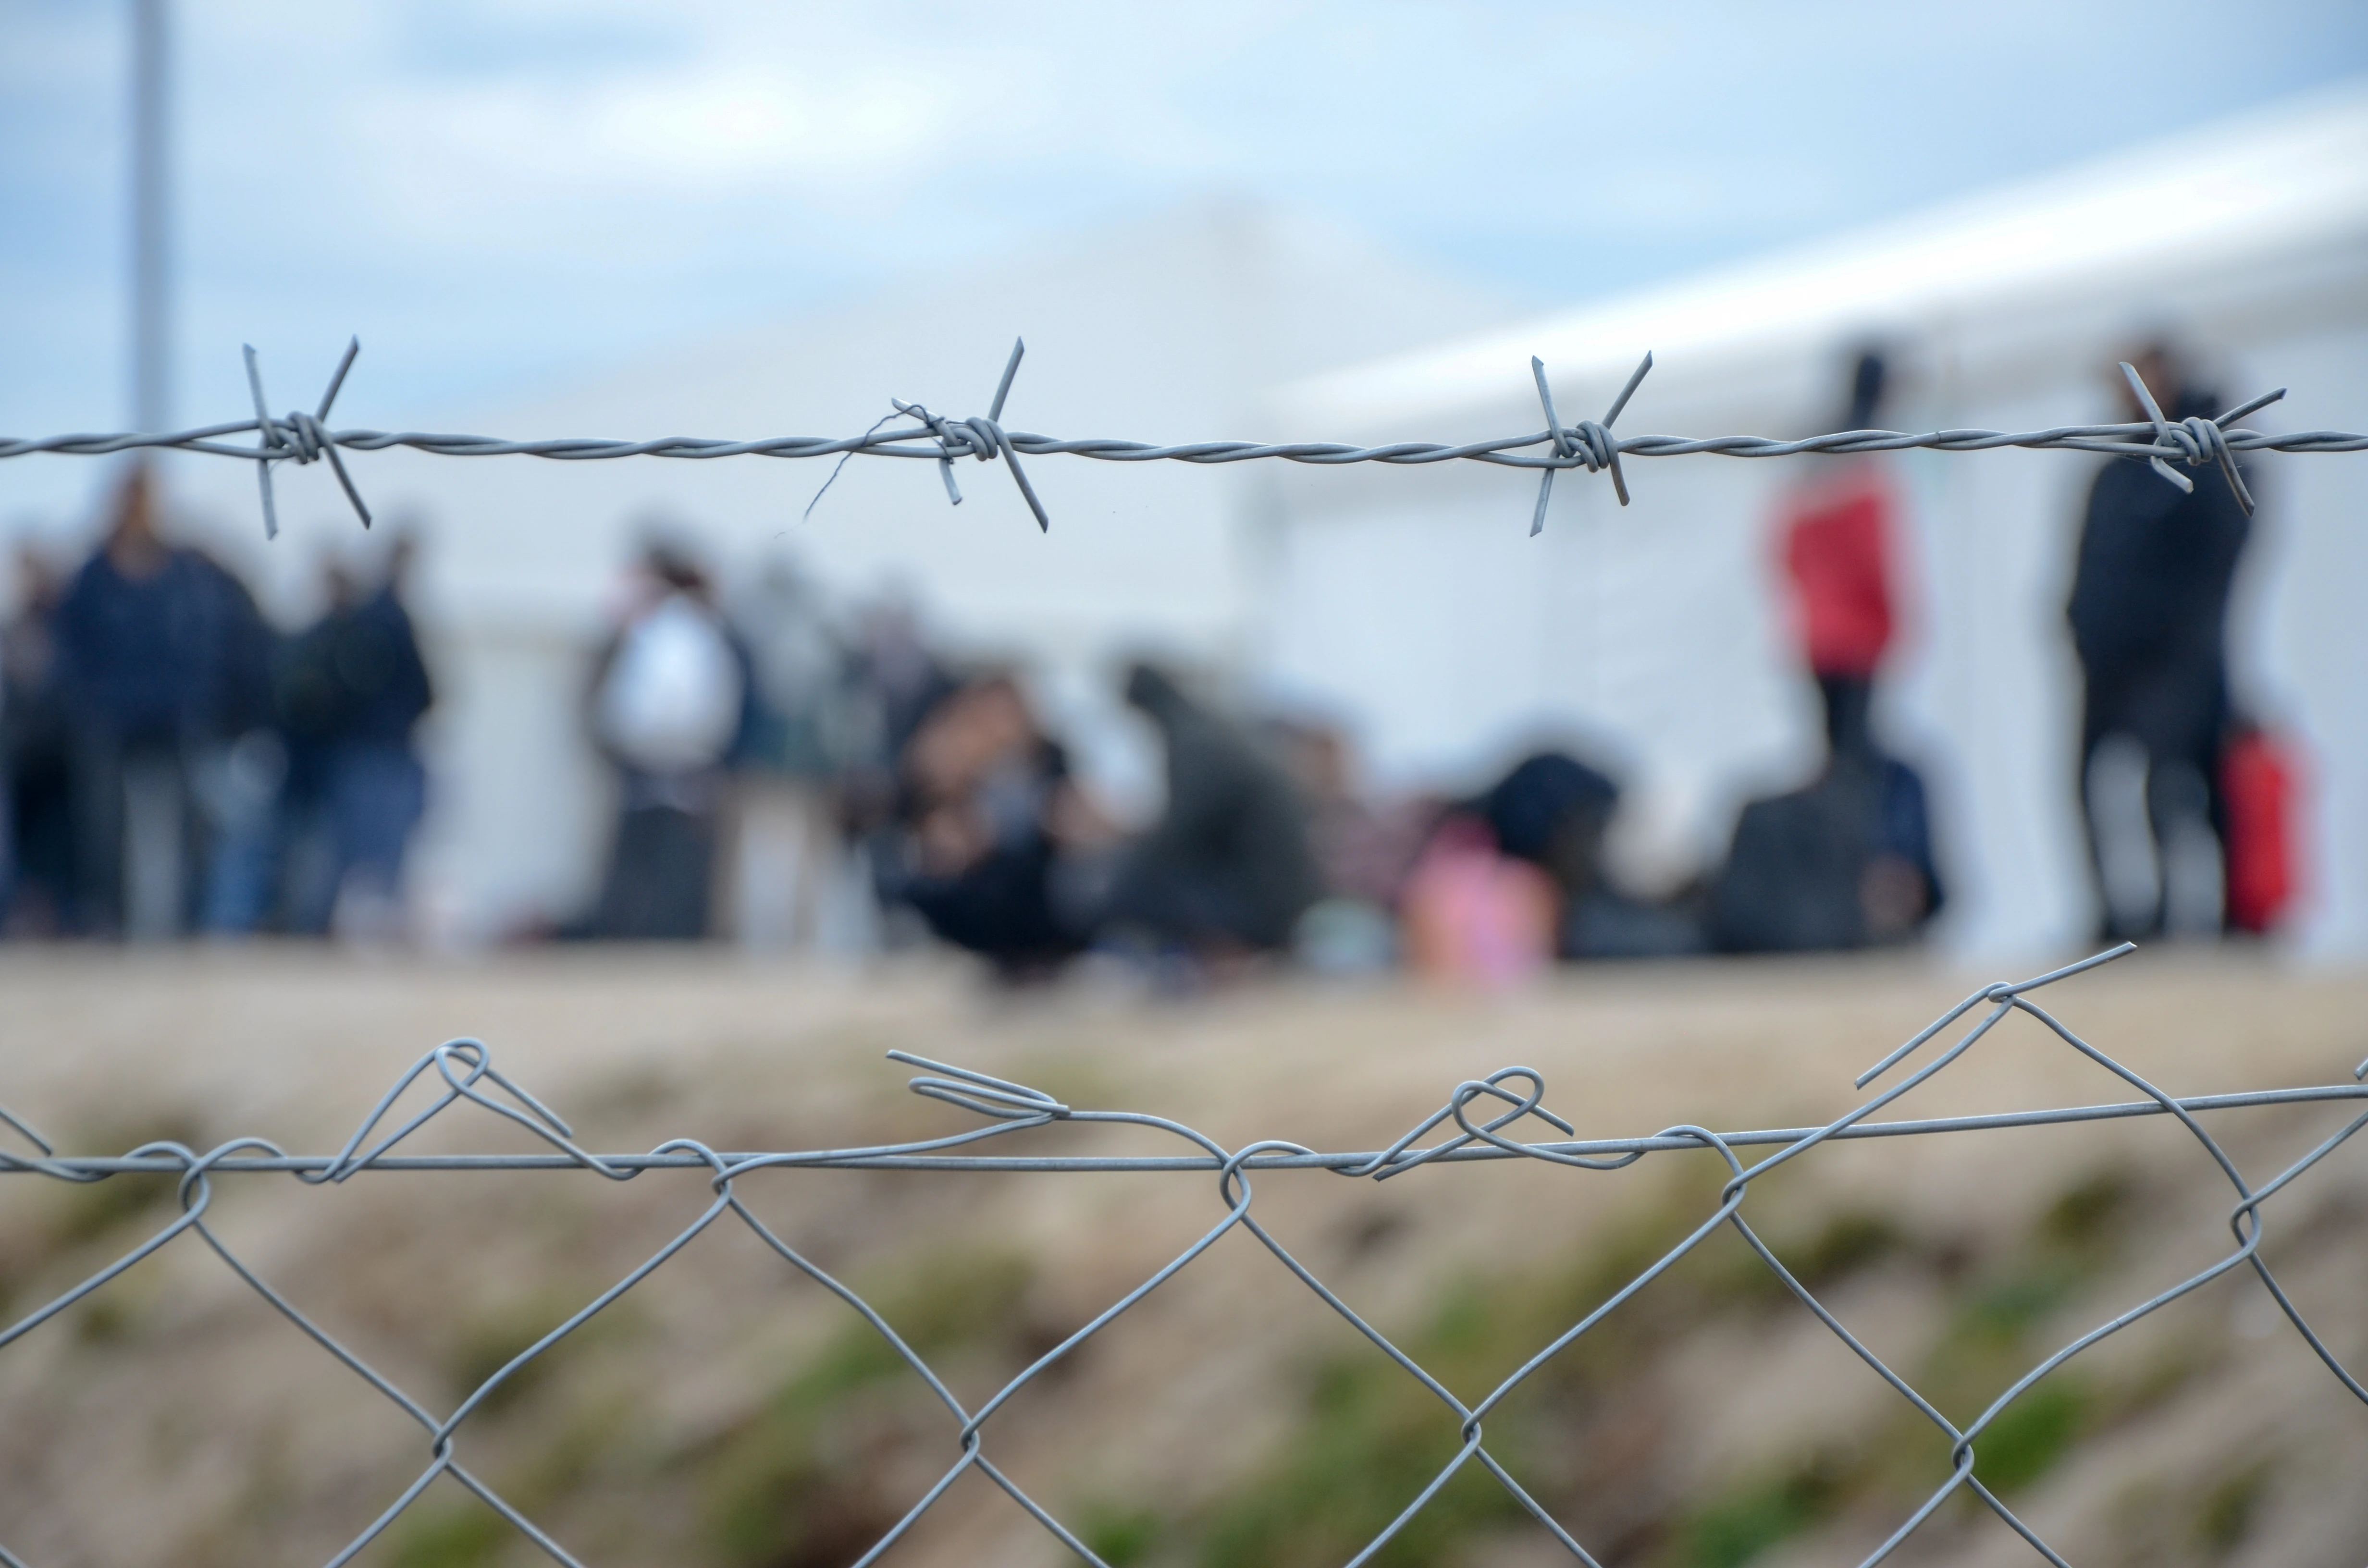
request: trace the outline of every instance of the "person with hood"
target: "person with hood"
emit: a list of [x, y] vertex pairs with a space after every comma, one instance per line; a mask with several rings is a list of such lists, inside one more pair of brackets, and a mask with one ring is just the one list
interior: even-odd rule
[[[2181, 492], [2136, 457], [2113, 457], [2096, 474], [2086, 506], [2066, 616], [2084, 679], [2079, 789], [2104, 936], [2119, 939], [2171, 931], [2215, 934], [2222, 926], [2223, 810], [2218, 765], [2230, 714], [2225, 642], [2231, 589], [2249, 535], [2250, 522], [2222, 473], [2199, 471], [2191, 492]], [[2144, 347], [2131, 361], [2173, 420], [2217, 413], [2216, 402], [2168, 345]], [[2124, 385], [2124, 417], [2136, 422], [2148, 417]]]
[[1290, 947], [1298, 917], [1321, 895], [1321, 877], [1310, 843], [1308, 814], [1287, 772], [1245, 730], [1191, 699], [1167, 671], [1138, 662], [1127, 673], [1124, 699], [1151, 722], [1164, 742], [1167, 801], [1161, 820], [1130, 847], [1110, 896], [1108, 924], [1203, 958]]

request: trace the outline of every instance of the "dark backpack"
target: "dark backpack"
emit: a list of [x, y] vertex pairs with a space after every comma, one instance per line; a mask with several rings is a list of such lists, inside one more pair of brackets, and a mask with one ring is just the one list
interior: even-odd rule
[[1736, 952], [1794, 952], [1847, 949], [1865, 945], [1866, 928], [1860, 891], [1861, 875], [1873, 852], [1880, 806], [1876, 777], [1864, 768], [1832, 769], [1804, 789], [1747, 804], [1737, 823], [1729, 854], [1713, 892], [1713, 932], [1717, 948]]

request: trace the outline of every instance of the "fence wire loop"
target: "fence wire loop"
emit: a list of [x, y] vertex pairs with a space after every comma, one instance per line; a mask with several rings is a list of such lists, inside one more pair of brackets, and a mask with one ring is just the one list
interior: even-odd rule
[[[1531, 358], [1532, 379], [1546, 422], [1544, 430], [1459, 444], [1407, 441], [1380, 445], [1216, 440], [1168, 445], [1111, 438], [1064, 438], [1009, 429], [1002, 415], [1026, 347], [1017, 339], [986, 415], [946, 417], [920, 403], [890, 398], [892, 412], [853, 437], [780, 437], [745, 440], [680, 437], [639, 440], [569, 437], [521, 440], [480, 436], [328, 428], [327, 415], [359, 348], [356, 339], [346, 350], [314, 414], [268, 415], [254, 350], [246, 350], [253, 419], [168, 433], [75, 434], [0, 440], [0, 460], [43, 453], [96, 456], [154, 449], [228, 457], [256, 462], [268, 537], [279, 528], [270, 473], [275, 462], [328, 460], [351, 506], [367, 528], [372, 518], [338, 453], [404, 449], [444, 457], [530, 456], [563, 462], [638, 457], [703, 460], [742, 456], [839, 460], [804, 510], [809, 517], [851, 456], [923, 460], [936, 464], [951, 504], [963, 500], [953, 472], [957, 459], [1003, 462], [1040, 530], [1049, 530], [1049, 513], [1019, 458], [1061, 455], [1113, 462], [1176, 461], [1200, 465], [1278, 460], [1319, 467], [1374, 463], [1395, 467], [1465, 461], [1541, 472], [1530, 533], [1541, 533], [1557, 471], [1609, 472], [1621, 506], [1630, 502], [1622, 459], [1712, 455], [1749, 459], [1925, 449], [1966, 453], [2011, 448], [2091, 452], [2145, 460], [2170, 483], [2192, 492], [2185, 469], [2216, 466], [2248, 514], [2255, 505], [2237, 460], [2251, 452], [2329, 453], [2368, 451], [2368, 435], [2329, 430], [2266, 435], [2236, 423], [2286, 395], [2280, 388], [2211, 419], [2169, 420], [2131, 366], [2123, 367], [2147, 418], [2136, 423], [2066, 426], [2040, 430], [1838, 431], [1789, 441], [1756, 437], [1614, 436], [1611, 429], [1655, 362], [1647, 352], [1601, 420], [1563, 424], [1542, 360]], [[226, 439], [249, 432], [257, 438], [251, 448]]]
[[955, 1065], [940, 1062], [898, 1050], [887, 1052], [885, 1059], [929, 1070], [927, 1074], [908, 1079], [907, 1088], [916, 1095], [945, 1101], [984, 1116], [1009, 1119], [1061, 1119], [1071, 1116], [1071, 1108], [1043, 1091]]
[[[499, 1388], [610, 1306], [728, 1213], [791, 1268], [852, 1311], [947, 1411], [949, 1466], [858, 1561], [874, 1563], [971, 1471], [985, 1477], [1069, 1552], [1108, 1568], [1079, 1536], [994, 1463], [989, 1437], [996, 1415], [1017, 1394], [1231, 1233], [1245, 1233], [1353, 1331], [1438, 1401], [1457, 1449], [1351, 1559], [1351, 1568], [1372, 1562], [1466, 1468], [1486, 1474], [1576, 1562], [1600, 1562], [1487, 1445], [1487, 1417], [1513, 1392], [1722, 1229], [1732, 1229], [1792, 1298], [1947, 1442], [1947, 1462], [1922, 1500], [1862, 1563], [1887, 1560], [1953, 1496], [1968, 1496], [2054, 1564], [2066, 1561], [1983, 1482], [1976, 1463], [1985, 1435], [2041, 1381], [2091, 1347], [2226, 1275], [2249, 1269], [2299, 1337], [2351, 1397], [2368, 1406], [2368, 1389], [2316, 1331], [2264, 1259], [2264, 1208], [2368, 1126], [2363, 1108], [2265, 1183], [2253, 1186], [2198, 1117], [2230, 1106], [2368, 1100], [2358, 1084], [2178, 1099], [2092, 1045], [2032, 999], [2032, 994], [2131, 951], [2126, 944], [2029, 979], [1977, 987], [1857, 1081], [1865, 1085], [1977, 1009], [1982, 1015], [1932, 1061], [1819, 1128], [1728, 1132], [1679, 1123], [1645, 1138], [1576, 1142], [1573, 1124], [1546, 1108], [1543, 1074], [1521, 1065], [1457, 1084], [1441, 1105], [1379, 1152], [1327, 1153], [1288, 1140], [1258, 1140], [1232, 1149], [1182, 1123], [1141, 1111], [1078, 1109], [1046, 1091], [977, 1070], [895, 1050], [889, 1059], [918, 1070], [907, 1088], [979, 1119], [981, 1124], [939, 1137], [866, 1146], [733, 1153], [691, 1138], [669, 1138], [643, 1155], [592, 1153], [554, 1110], [495, 1065], [484, 1041], [460, 1038], [428, 1051], [393, 1082], [334, 1155], [298, 1157], [263, 1137], [236, 1137], [201, 1153], [179, 1142], [150, 1142], [117, 1156], [63, 1156], [25, 1119], [0, 1107], [0, 1119], [42, 1153], [38, 1159], [0, 1152], [0, 1174], [91, 1183], [140, 1171], [176, 1178], [178, 1212], [151, 1235], [3, 1330], [0, 1348], [15, 1343], [191, 1232], [255, 1294], [420, 1427], [426, 1463], [328, 1563], [339, 1568], [388, 1530], [440, 1478], [474, 1494], [552, 1562], [579, 1568], [579, 1558], [461, 1460], [469, 1423]], [[1956, 1425], [1836, 1314], [1753, 1227], [1744, 1210], [1754, 1186], [1776, 1168], [1836, 1141], [2097, 1120], [2135, 1115], [2165, 1115], [2179, 1122], [2236, 1194], [2227, 1220], [2234, 1246], [2195, 1273], [2121, 1311], [2031, 1366], [1972, 1421]], [[269, 1171], [310, 1185], [343, 1182], [374, 1171], [578, 1169], [620, 1181], [657, 1166], [703, 1171], [708, 1197], [673, 1238], [438, 1414], [329, 1333], [231, 1248], [208, 1221], [222, 1182]], [[1459, 1396], [1318, 1278], [1258, 1218], [1252, 1173], [1302, 1167], [1378, 1180], [1481, 1160], [1524, 1159], [1600, 1172], [1687, 1151], [1714, 1154], [1727, 1172], [1713, 1209], [1622, 1285], [1475, 1400]], [[1220, 1211], [1203, 1233], [972, 1409], [864, 1297], [816, 1265], [746, 1206], [740, 1185], [763, 1173], [792, 1169], [925, 1169], [944, 1179], [982, 1169], [1026, 1169], [1083, 1177], [1113, 1168], [1213, 1174]], [[2015, 1013], [2146, 1097], [2142, 1101], [1911, 1122], [1870, 1122], [1872, 1115], [1943, 1071]], [[1144, 1129], [1183, 1142], [1193, 1153], [1182, 1158], [1065, 1153], [1002, 1160], [947, 1151], [1055, 1123]], [[407, 1154], [397, 1152], [418, 1131], [464, 1103], [533, 1135], [546, 1153]], [[1533, 1117], [1572, 1141], [1524, 1142], [1508, 1131]], [[1748, 1167], [1736, 1151], [1747, 1142], [1777, 1149]], [[0, 1568], [32, 1568], [28, 1559], [0, 1545]], [[425, 1107], [398, 1115], [415, 1087], [428, 1093]]]

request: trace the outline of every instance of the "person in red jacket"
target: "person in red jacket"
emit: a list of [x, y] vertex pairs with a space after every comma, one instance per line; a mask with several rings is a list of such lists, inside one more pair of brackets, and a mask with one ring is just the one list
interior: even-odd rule
[[[1854, 755], [1871, 744], [1868, 720], [1873, 678], [1896, 632], [1891, 587], [1893, 545], [1900, 504], [1887, 470], [1878, 457], [1861, 456], [1820, 460], [1813, 472], [1786, 500], [1782, 520], [1784, 566], [1793, 583], [1798, 630], [1824, 703], [1827, 736], [1835, 756]], [[1861, 353], [1854, 369], [1846, 429], [1870, 428], [1879, 410], [1886, 377], [1885, 361], [1875, 352]]]
[[[1893, 541], [1900, 525], [1901, 501], [1882, 459], [1862, 455], [1822, 459], [1786, 497], [1781, 516], [1782, 560], [1790, 583], [1796, 631], [1823, 702], [1829, 756], [1820, 776], [1799, 790], [1747, 804], [1711, 894], [1711, 938], [1716, 948], [1739, 951], [1800, 951], [1851, 948], [1908, 939], [1934, 915], [1942, 901], [1922, 778], [1910, 765], [1886, 753], [1872, 732], [1870, 710], [1875, 676], [1895, 635]], [[1884, 388], [1885, 364], [1880, 354], [1866, 351], [1854, 364], [1845, 429], [1873, 427]]]

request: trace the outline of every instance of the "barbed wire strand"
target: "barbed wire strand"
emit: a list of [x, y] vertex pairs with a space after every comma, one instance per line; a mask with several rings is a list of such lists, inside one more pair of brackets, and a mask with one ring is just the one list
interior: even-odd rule
[[[2368, 451], [2368, 435], [2327, 430], [2269, 435], [2235, 423], [2287, 395], [2282, 387], [2208, 418], [2169, 419], [2133, 366], [2120, 366], [2147, 418], [2138, 423], [2066, 426], [2020, 432], [1964, 428], [1912, 433], [1861, 428], [1784, 440], [1758, 437], [1613, 436], [1610, 429], [1655, 363], [1648, 352], [1601, 421], [1560, 422], [1542, 360], [1531, 358], [1532, 374], [1547, 422], [1545, 430], [1469, 443], [1399, 442], [1382, 445], [1224, 440], [1167, 445], [1124, 439], [1057, 437], [1006, 429], [1002, 415], [1026, 347], [1017, 339], [986, 415], [950, 419], [916, 402], [891, 398], [893, 413], [853, 437], [780, 437], [748, 440], [676, 437], [637, 440], [573, 437], [519, 440], [481, 436], [327, 428], [324, 422], [359, 349], [358, 337], [348, 344], [314, 413], [268, 415], [254, 349], [245, 348], [254, 418], [165, 433], [74, 434], [0, 440], [0, 460], [42, 454], [97, 456], [154, 450], [192, 452], [256, 461], [268, 537], [279, 531], [270, 471], [278, 463], [328, 460], [352, 508], [367, 528], [372, 517], [337, 454], [402, 449], [458, 459], [523, 456], [563, 462], [641, 457], [703, 460], [746, 456], [797, 460], [860, 455], [935, 461], [951, 505], [962, 502], [952, 467], [958, 459], [1003, 462], [1039, 528], [1049, 530], [1050, 516], [1019, 459], [1061, 454], [1112, 462], [1176, 461], [1204, 465], [1273, 460], [1323, 467], [1371, 463], [1405, 467], [1465, 461], [1543, 471], [1530, 532], [1542, 532], [1555, 473], [1567, 469], [1608, 472], [1621, 506], [1631, 500], [1621, 459], [1712, 455], [1748, 459], [1861, 454], [1915, 449], [1967, 452], [2010, 449], [2071, 450], [2144, 459], [2169, 483], [2192, 493], [2188, 470], [2218, 466], [2239, 506], [2249, 515], [2254, 501], [2235, 460], [2240, 452], [2335, 453]], [[256, 437], [254, 447], [232, 445], [243, 434]], [[884, 430], [881, 426], [900, 416], [912, 424]], [[837, 478], [837, 466], [814, 502]]]
[[[982, 1119], [983, 1124], [931, 1139], [841, 1148], [726, 1153], [691, 1138], [668, 1139], [643, 1155], [594, 1154], [549, 1107], [496, 1068], [484, 1042], [462, 1038], [434, 1048], [394, 1082], [334, 1156], [293, 1156], [263, 1137], [237, 1137], [201, 1153], [177, 1142], [150, 1142], [116, 1157], [63, 1156], [28, 1121], [0, 1108], [0, 1118], [39, 1153], [0, 1154], [0, 1173], [87, 1183], [135, 1173], [176, 1175], [180, 1214], [127, 1253], [0, 1332], [0, 1348], [23, 1337], [192, 1230], [245, 1284], [426, 1432], [429, 1462], [327, 1565], [340, 1568], [391, 1526], [441, 1476], [478, 1496], [555, 1562], [579, 1568], [578, 1559], [457, 1457], [459, 1430], [507, 1381], [643, 1281], [729, 1211], [785, 1263], [851, 1308], [924, 1384], [954, 1421], [955, 1461], [857, 1562], [866, 1568], [908, 1532], [962, 1475], [974, 1469], [1084, 1562], [1109, 1568], [1089, 1546], [988, 1459], [985, 1427], [1009, 1400], [1237, 1228], [1248, 1233], [1352, 1329], [1439, 1401], [1460, 1437], [1456, 1452], [1348, 1564], [1363, 1568], [1464, 1468], [1476, 1463], [1577, 1562], [1600, 1563], [1485, 1443], [1487, 1416], [1537, 1372], [1724, 1227], [1731, 1227], [1786, 1290], [1950, 1444], [1947, 1473], [1861, 1566], [1886, 1560], [1952, 1495], [1966, 1493], [2058, 1568], [2066, 1562], [1975, 1473], [1977, 1444], [2010, 1406], [2074, 1358], [2224, 1276], [2249, 1267], [2297, 1334], [2348, 1393], [2368, 1405], [2368, 1390], [2313, 1328], [2263, 1258], [2263, 1207], [2368, 1126], [2365, 1108], [2257, 1187], [2198, 1118], [2225, 1108], [2368, 1098], [2368, 1062], [2353, 1072], [2355, 1083], [2178, 1098], [2099, 1050], [2032, 999], [2033, 994], [2132, 951], [2128, 944], [2030, 979], [1977, 989], [1860, 1077], [1861, 1090], [1976, 1011], [1962, 1035], [1920, 1067], [1822, 1127], [1724, 1133], [1683, 1123], [1640, 1139], [1576, 1140], [1572, 1124], [1546, 1108], [1544, 1076], [1521, 1065], [1457, 1085], [1440, 1108], [1380, 1151], [1326, 1153], [1286, 1140], [1259, 1140], [1233, 1150], [1186, 1124], [1144, 1112], [1079, 1109], [1031, 1086], [896, 1050], [890, 1059], [920, 1069], [908, 1089]], [[1935, 1135], [2159, 1115], [2176, 1119], [2235, 1189], [2232, 1251], [2066, 1344], [2024, 1372], [1969, 1423], [1956, 1425], [1844, 1324], [1747, 1221], [1742, 1208], [1755, 1182], [1826, 1145], [1853, 1139]], [[317, 1186], [375, 1171], [507, 1171], [558, 1165], [626, 1182], [648, 1169], [705, 1166], [712, 1196], [694, 1219], [636, 1267], [482, 1381], [443, 1418], [320, 1325], [228, 1246], [208, 1222], [218, 1177], [279, 1171]], [[1714, 1153], [1728, 1170], [1713, 1210], [1651, 1263], [1476, 1401], [1465, 1402], [1330, 1289], [1256, 1217], [1252, 1173], [1315, 1167], [1373, 1181], [1473, 1160], [1527, 1159], [1600, 1172], [1679, 1150]], [[1222, 1215], [1183, 1250], [971, 1409], [871, 1302], [795, 1248], [745, 1205], [736, 1184], [762, 1171], [882, 1168], [1088, 1174], [1119, 1170], [1214, 1173]], [[1962, 1060], [2017, 1012], [2143, 1096], [2137, 1101], [1908, 1121], [1870, 1119]], [[1194, 1153], [1154, 1158], [1060, 1155], [994, 1160], [943, 1152], [1054, 1123], [1144, 1128], [1185, 1142]], [[393, 1151], [462, 1100], [531, 1133], [552, 1152], [404, 1157]], [[427, 1105], [381, 1132], [415, 1084], [431, 1090]], [[1531, 1118], [1565, 1137], [1525, 1142], [1508, 1131]], [[1736, 1151], [1748, 1144], [1781, 1146], [1748, 1168]], [[29, 1566], [0, 1546], [0, 1568]]]

